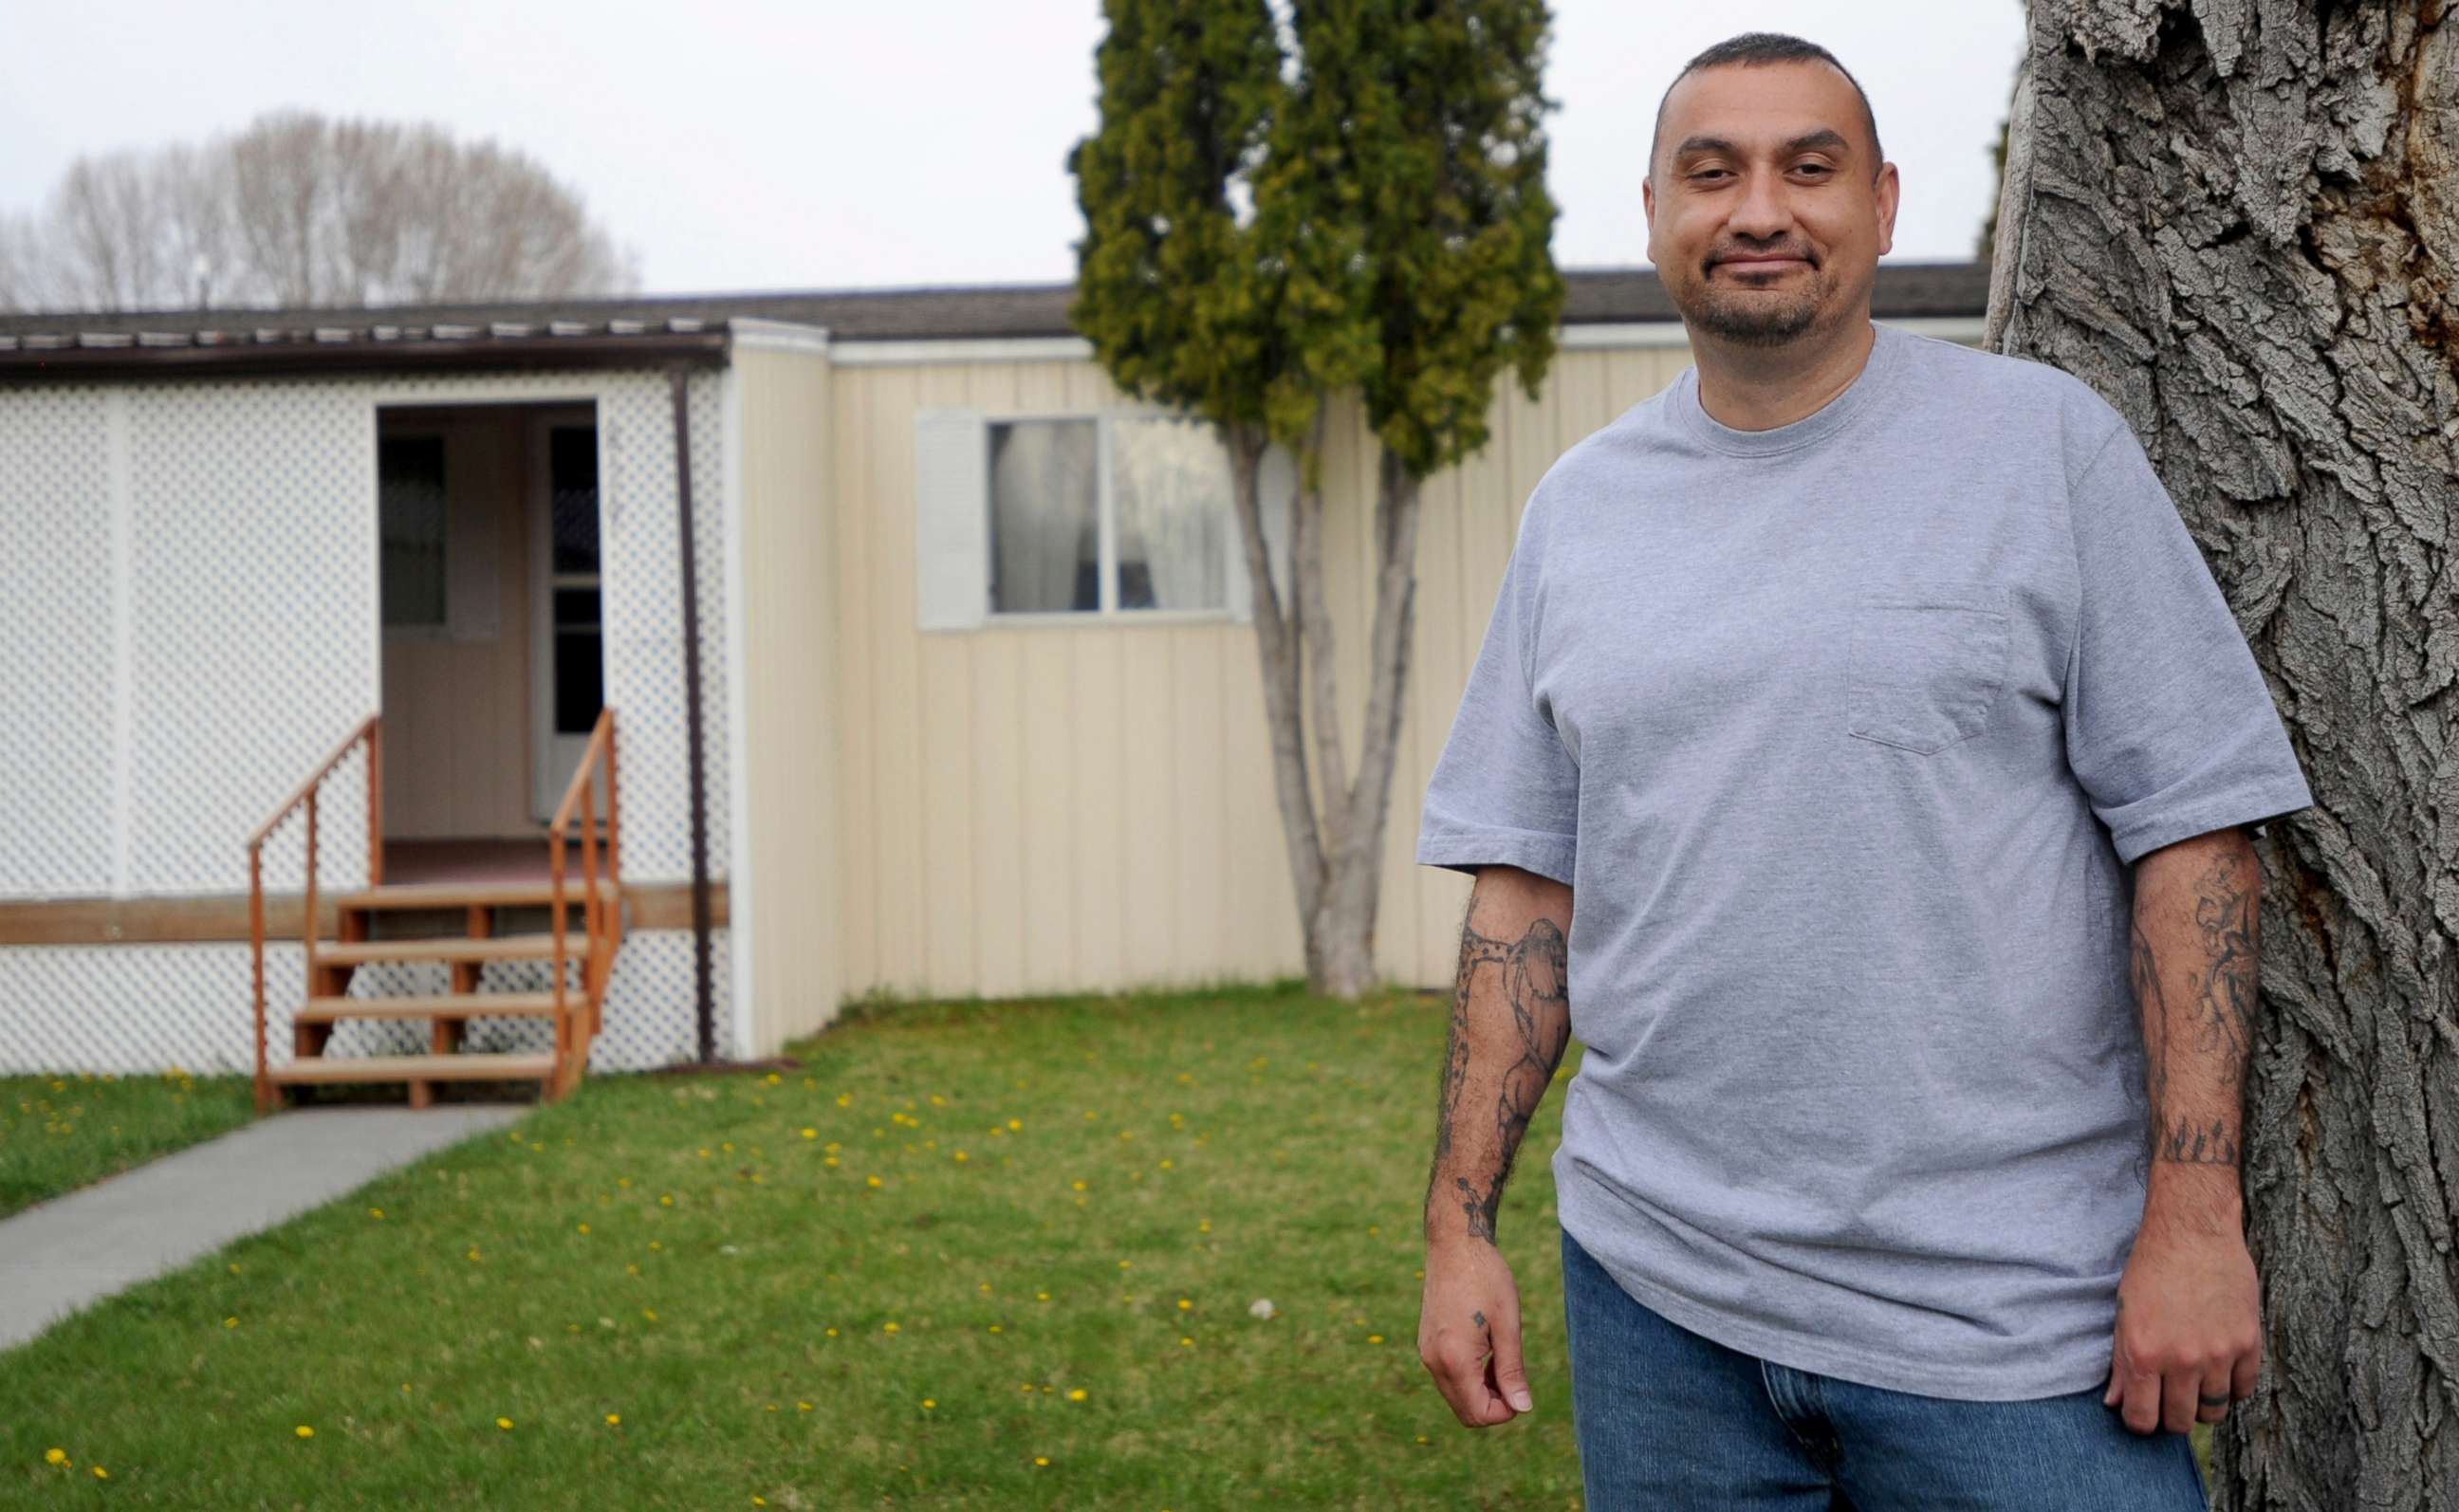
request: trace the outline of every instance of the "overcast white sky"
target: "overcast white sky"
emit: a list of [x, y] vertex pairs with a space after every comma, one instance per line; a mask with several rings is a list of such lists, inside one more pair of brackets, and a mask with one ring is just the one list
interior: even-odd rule
[[[1082, 225], [1063, 158], [1095, 122], [1093, 51], [1103, 30], [1100, 0], [811, 0], [693, 5], [534, 0], [336, 6], [329, 0], [127, 0], [97, 7], [20, 0], [10, 6], [11, 74], [0, 103], [0, 210], [35, 209], [77, 154], [207, 138], [277, 105], [438, 124], [527, 152], [578, 192], [618, 241], [638, 249], [646, 293], [1068, 281]], [[1669, 0], [1556, 0], [1547, 72], [1557, 263], [1572, 268], [1646, 262], [1641, 183], [1655, 104], [1683, 61], [1739, 30], [1791, 32], [1830, 49], [1867, 90], [1902, 188], [1892, 262], [1969, 259], [1991, 204], [1993, 145], [2023, 45], [2021, 0], [1768, 0], [1729, 10]]]

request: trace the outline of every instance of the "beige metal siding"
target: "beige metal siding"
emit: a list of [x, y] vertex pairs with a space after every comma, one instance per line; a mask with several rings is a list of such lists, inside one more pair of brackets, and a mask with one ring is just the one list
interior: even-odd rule
[[[834, 368], [832, 458], [838, 540], [842, 951], [845, 991], [998, 998], [1300, 974], [1304, 963], [1269, 758], [1254, 630], [1242, 622], [1143, 624], [1116, 620], [931, 633], [916, 629], [914, 413], [923, 406], [1087, 410], [1130, 405], [1091, 360], [1019, 359], [977, 362], [847, 364]], [[1421, 797], [1483, 634], [1528, 493], [1564, 451], [1669, 383], [1691, 360], [1680, 345], [1563, 350], [1534, 401], [1514, 386], [1497, 392], [1486, 449], [1425, 483], [1419, 533], [1414, 646], [1387, 814], [1376, 957], [1390, 979], [1419, 986], [1451, 981], [1469, 878], [1413, 862]], [[1376, 453], [1355, 402], [1335, 406], [1324, 465], [1327, 582], [1335, 627], [1344, 759], [1357, 761], [1374, 586], [1369, 568]]]
[[[1269, 758], [1254, 631], [1248, 624], [1096, 622], [927, 633], [916, 628], [913, 417], [925, 405], [967, 405], [992, 411], [1124, 407], [1130, 403], [1089, 360], [840, 366], [833, 373], [842, 623], [836, 664], [842, 700], [843, 955], [846, 990], [1000, 998], [1300, 973], [1304, 962]], [[1514, 388], [1495, 401], [1493, 442], [1478, 458], [1428, 481], [1420, 539], [1416, 646], [1387, 824], [1377, 956], [1392, 977], [1411, 983], [1448, 980], [1467, 879], [1413, 865], [1418, 803], [1476, 650], [1526, 493], [1566, 448], [1670, 379], [1687, 358], [1679, 349], [1565, 352], [1537, 402]], [[1337, 632], [1345, 758], [1356, 761], [1373, 589], [1368, 561], [1375, 456], [1354, 403], [1336, 406], [1325, 467], [1327, 582]]]
[[746, 928], [750, 956], [748, 1011], [756, 1054], [770, 1054], [786, 1040], [828, 1023], [846, 991], [859, 990], [847, 972], [837, 937], [844, 898], [869, 885], [861, 871], [845, 866], [838, 832], [840, 704], [834, 684], [838, 665], [836, 496], [830, 489], [831, 371], [825, 353], [738, 347], [733, 358], [742, 424], [741, 526], [743, 746], [747, 854], [737, 859], [736, 927]]

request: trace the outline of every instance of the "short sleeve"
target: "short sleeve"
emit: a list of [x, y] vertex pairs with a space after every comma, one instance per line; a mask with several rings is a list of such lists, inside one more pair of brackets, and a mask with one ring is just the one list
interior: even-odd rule
[[1473, 873], [1482, 865], [1506, 863], [1567, 885], [1573, 885], [1579, 775], [1576, 764], [1533, 691], [1533, 653], [1543, 554], [1542, 504], [1534, 497], [1524, 515], [1483, 640], [1425, 793], [1416, 862]]
[[2129, 425], [2122, 419], [2070, 492], [2070, 516], [2080, 580], [2077, 624], [2064, 682], [2062, 718], [2068, 765], [2123, 863], [2182, 839], [2232, 827], [2249, 827], [2312, 806], [2312, 795], [2258, 663], [2204, 558]]

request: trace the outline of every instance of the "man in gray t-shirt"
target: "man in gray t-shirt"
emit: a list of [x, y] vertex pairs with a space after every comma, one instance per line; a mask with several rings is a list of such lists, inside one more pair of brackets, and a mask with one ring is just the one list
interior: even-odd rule
[[2174, 841], [2304, 808], [2312, 800], [2256, 663], [2199, 553], [2121, 414], [2063, 370], [1879, 326], [1861, 374], [1816, 413], [1766, 430], [1732, 430], [1702, 410], [1695, 368], [1564, 453], [1529, 496], [1487, 633], [1426, 794], [1416, 859], [1466, 872], [1502, 862], [1571, 886], [1567, 1004], [1587, 1057], [1567, 1088], [1554, 1166], [1562, 1225], [1629, 1292], [1684, 1327], [1754, 1354], [1858, 1382], [1981, 1401], [2068, 1394], [2109, 1378], [2113, 1299], [2145, 1204], [2143, 1034], [2126, 974], [2131, 863]]
[[1481, 650], [1425, 794], [1417, 860], [1472, 872], [1428, 1195], [1419, 1356], [1463, 1424], [1490, 1427], [1537, 1409], [1497, 1219], [1513, 1155], [1574, 1032], [1587, 1050], [1566, 1094], [1555, 1172], [1575, 1426], [1589, 1507], [1823, 1505], [2187, 1512], [2207, 1500], [2187, 1435], [2257, 1390], [2261, 1291], [2240, 1227], [2240, 1082], [2255, 1004], [2259, 861], [2238, 831], [2313, 801], [2251, 650], [2130, 424], [2085, 383], [2054, 368], [1871, 324], [1876, 259], [1890, 248], [1899, 184], [1860, 88], [1822, 47], [1748, 32], [1694, 56], [1666, 93], [1643, 186], [1652, 262], [1691, 337], [1694, 367], [1561, 455], [1529, 496]]

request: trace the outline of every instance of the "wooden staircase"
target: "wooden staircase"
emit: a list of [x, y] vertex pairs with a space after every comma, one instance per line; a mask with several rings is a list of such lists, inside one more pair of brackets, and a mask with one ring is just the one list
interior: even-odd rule
[[[335, 1082], [406, 1082], [411, 1108], [431, 1106], [437, 1082], [535, 1080], [544, 1102], [557, 1102], [577, 1088], [601, 1023], [606, 985], [625, 931], [620, 859], [613, 711], [604, 708], [547, 835], [551, 873], [547, 880], [382, 884], [381, 717], [367, 719], [250, 841], [251, 920], [255, 956], [256, 1095], [260, 1115], [281, 1106], [290, 1086]], [[292, 1018], [293, 1056], [286, 1065], [267, 1062], [262, 843], [290, 813], [304, 807], [306, 818], [305, 911], [305, 997]], [[323, 782], [362, 740], [368, 745], [368, 887], [332, 897], [338, 938], [323, 939], [317, 901], [317, 795]], [[427, 1054], [334, 1056], [326, 1053], [336, 1024], [345, 1018], [429, 1023]], [[546, 1018], [554, 1024], [554, 1048], [536, 1053], [478, 1053], [461, 1049], [469, 1019], [500, 1017]], [[359, 967], [388, 962], [445, 964], [451, 984], [445, 993], [350, 997], [347, 989]], [[551, 985], [544, 991], [484, 991], [480, 980], [487, 962], [548, 962]], [[505, 910], [545, 910], [545, 931], [507, 934], [497, 931]], [[578, 809], [581, 875], [566, 879], [566, 838]], [[606, 792], [603, 864], [599, 860], [597, 773], [603, 770]], [[409, 934], [409, 924], [445, 919], [448, 934]], [[577, 939], [571, 910], [580, 910]]]

